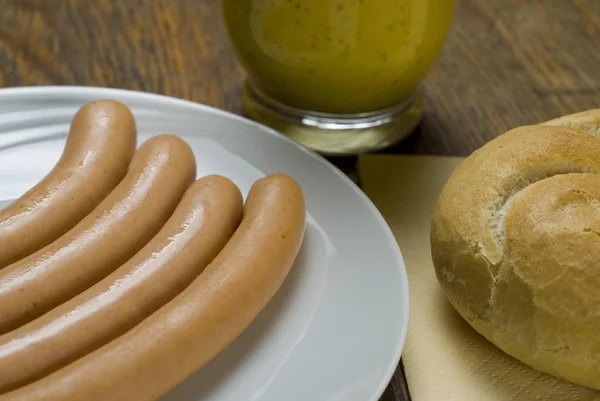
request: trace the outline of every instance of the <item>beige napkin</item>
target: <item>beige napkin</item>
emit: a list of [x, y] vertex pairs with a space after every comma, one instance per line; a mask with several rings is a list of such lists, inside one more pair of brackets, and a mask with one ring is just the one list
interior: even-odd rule
[[452, 308], [445, 298], [436, 280], [430, 256], [429, 231], [430, 220], [437, 196], [451, 172], [461, 159], [440, 157], [394, 156], [375, 155], [360, 157], [359, 168], [365, 191], [377, 206], [391, 227], [401, 248], [408, 272], [410, 291], [410, 320], [407, 340], [403, 355], [407, 378], [413, 401], [483, 401], [516, 400], [520, 401], [539, 400], [575, 401], [600, 400], [600, 392], [574, 385], [535, 371], [502, 352], [473, 330]]

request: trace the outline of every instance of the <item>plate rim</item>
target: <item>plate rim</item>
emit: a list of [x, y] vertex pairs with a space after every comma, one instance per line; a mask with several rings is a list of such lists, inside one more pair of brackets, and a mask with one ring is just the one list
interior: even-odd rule
[[195, 108], [208, 113], [254, 126], [266, 134], [288, 143], [318, 162], [329, 168], [359, 196], [377, 220], [390, 244], [396, 263], [399, 267], [400, 305], [397, 306], [401, 311], [400, 322], [403, 329], [397, 339], [393, 356], [389, 363], [378, 387], [372, 398], [365, 401], [378, 401], [388, 386], [399, 364], [406, 341], [410, 309], [410, 301], [409, 286], [405, 262], [399, 245], [390, 227], [374, 204], [368, 197], [365, 192], [337, 167], [320, 155], [304, 147], [276, 130], [240, 115], [216, 107], [193, 101], [176, 97], [154, 93], [120, 88], [92, 86], [54, 85], [39, 85], [33, 86], [5, 87], [0, 89], [0, 101], [3, 97], [12, 95], [29, 96], [33, 95], [74, 97], [79, 96], [88, 98], [97, 92], [99, 98], [105, 96], [113, 96], [134, 98], [151, 101], [153, 100]]

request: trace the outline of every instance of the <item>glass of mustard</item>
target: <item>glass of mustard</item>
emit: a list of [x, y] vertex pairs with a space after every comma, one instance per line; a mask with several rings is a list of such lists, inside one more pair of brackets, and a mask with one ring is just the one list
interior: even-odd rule
[[420, 121], [423, 101], [419, 86], [431, 67], [442, 47], [451, 23], [454, 0], [223, 0], [223, 11], [230, 39], [241, 63], [248, 73], [244, 93], [245, 112], [251, 118], [276, 129], [309, 148], [327, 155], [355, 154], [387, 147], [407, 136]]

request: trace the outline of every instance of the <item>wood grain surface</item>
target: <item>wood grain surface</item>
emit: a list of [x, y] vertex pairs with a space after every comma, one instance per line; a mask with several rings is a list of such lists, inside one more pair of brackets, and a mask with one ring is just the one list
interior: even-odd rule
[[[600, 0], [457, 0], [455, 22], [442, 55], [424, 84], [427, 109], [421, 128], [392, 151], [455, 155], [466, 155], [503, 131], [519, 125], [539, 122], [560, 115], [600, 106]], [[219, 0], [0, 0], [0, 86], [47, 85], [61, 84], [104, 86], [148, 91], [184, 98], [241, 113], [241, 84], [245, 74], [237, 63], [223, 27]], [[401, 366], [382, 400], [395, 401], [408, 399]]]
[[[425, 83], [427, 110], [421, 129], [397, 149], [401, 151], [455, 155], [465, 155], [505, 130], [523, 124], [534, 123], [564, 114], [600, 106], [600, 0], [458, 0], [454, 26], [442, 55]], [[229, 45], [221, 18], [220, 2], [216, 0], [93, 0], [0, 0], [0, 86], [55, 84], [91, 85], [143, 90], [185, 98], [241, 113], [240, 86], [244, 75]]]

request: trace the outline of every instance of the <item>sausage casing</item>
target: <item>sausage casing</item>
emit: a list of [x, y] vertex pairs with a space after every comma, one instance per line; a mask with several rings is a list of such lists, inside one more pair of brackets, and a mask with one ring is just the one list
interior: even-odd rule
[[226, 178], [218, 176], [207, 176], [195, 182], [186, 192], [176, 210], [156, 236], [132, 258], [104, 279], [80, 294], [35, 320], [0, 337], [0, 393], [35, 380], [84, 355], [124, 333], [174, 297], [192, 282], [223, 248], [239, 224], [242, 213], [242, 196], [236, 185]]
[[103, 100], [90, 103], [81, 108], [73, 118], [63, 154], [55, 166], [47, 176], [18, 199], [0, 211], [0, 269], [46, 246], [69, 230], [94, 209], [124, 177], [136, 146], [136, 127], [134, 117], [126, 106], [116, 101]]
[[12, 330], [34, 319], [93, 285], [125, 262], [143, 247], [158, 231], [171, 215], [184, 193], [195, 177], [195, 158], [188, 144], [177, 137], [170, 135], [163, 135], [149, 139], [136, 151], [127, 175], [111, 193], [88, 215], [67, 233], [39, 251], [5, 268], [0, 271], [0, 334]]
[[287, 176], [276, 174], [259, 180], [252, 187], [245, 206], [243, 220], [231, 239], [215, 259], [195, 281], [175, 298], [125, 334], [93, 352], [36, 382], [0, 396], [0, 401], [89, 401], [128, 400], [145, 401], [154, 400], [167, 392], [211, 359], [243, 331], [276, 293], [290, 269], [301, 245], [305, 223], [305, 207], [302, 192], [297, 183]]

